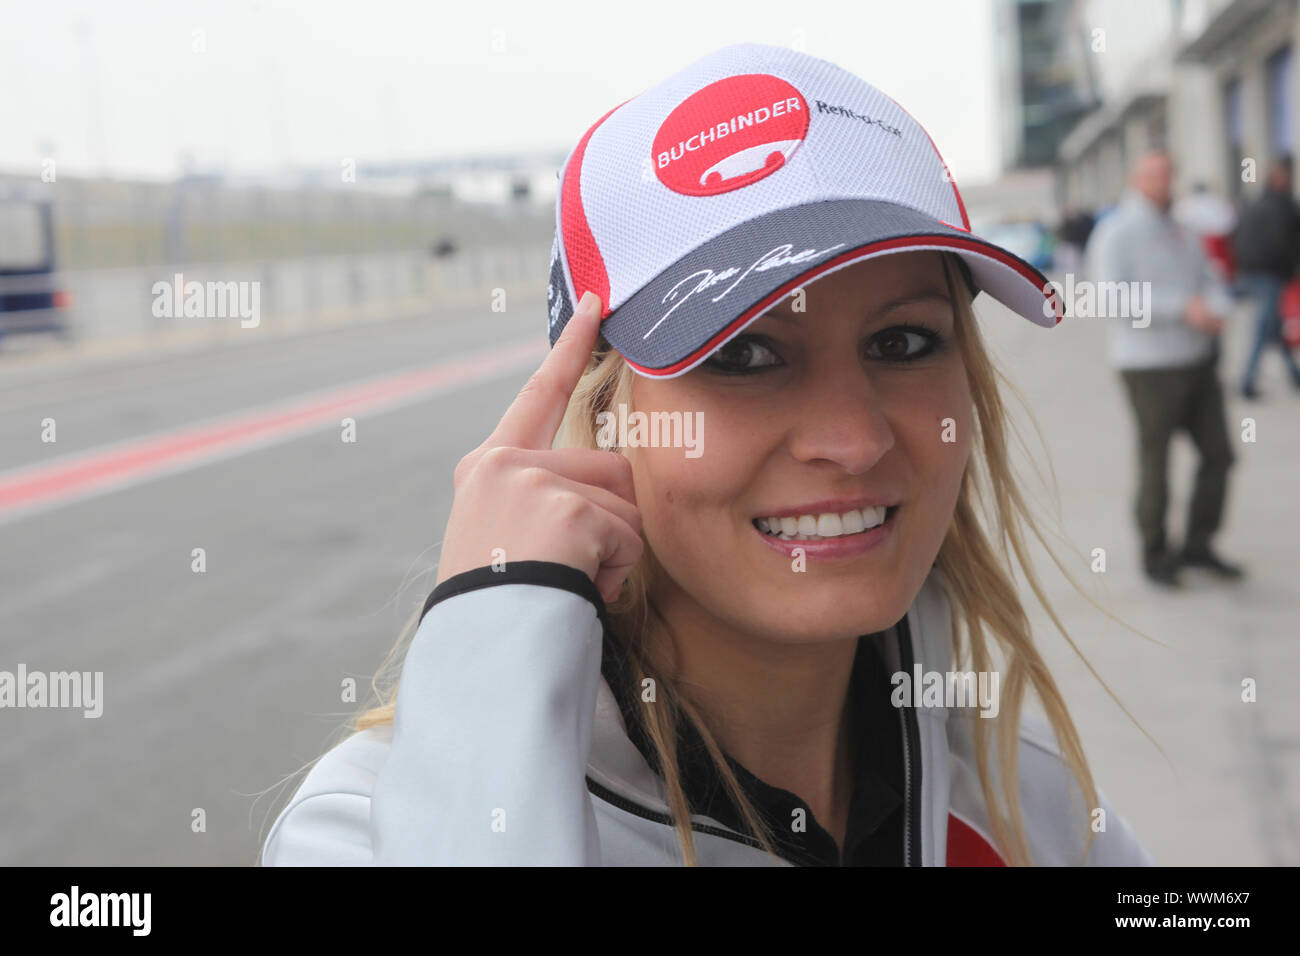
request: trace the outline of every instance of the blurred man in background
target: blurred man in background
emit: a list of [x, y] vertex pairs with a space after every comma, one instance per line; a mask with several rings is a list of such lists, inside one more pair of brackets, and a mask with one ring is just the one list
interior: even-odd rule
[[1243, 289], [1256, 300], [1257, 312], [1253, 343], [1240, 385], [1242, 397], [1251, 400], [1259, 398], [1255, 382], [1261, 356], [1267, 346], [1276, 344], [1283, 356], [1295, 387], [1300, 389], [1300, 369], [1283, 339], [1281, 314], [1279, 302], [1282, 290], [1294, 274], [1300, 254], [1300, 210], [1292, 196], [1291, 157], [1282, 157], [1271, 164], [1263, 193], [1243, 207], [1235, 239], [1236, 252]]
[[[1136, 417], [1140, 463], [1136, 516], [1142, 540], [1143, 564], [1148, 578], [1161, 586], [1178, 587], [1181, 567], [1200, 567], [1226, 578], [1241, 577], [1242, 569], [1218, 558], [1209, 541], [1219, 527], [1224, 508], [1228, 470], [1235, 459], [1229, 442], [1221, 387], [1217, 377], [1218, 338], [1232, 302], [1206, 260], [1199, 238], [1176, 223], [1171, 215], [1173, 164], [1166, 152], [1154, 150], [1140, 157], [1133, 167], [1128, 189], [1115, 210], [1096, 225], [1085, 258], [1096, 281], [1140, 284], [1148, 311], [1141, 322], [1130, 316], [1112, 316], [1109, 361], [1120, 372]], [[1170, 548], [1164, 528], [1168, 499], [1168, 456], [1171, 437], [1178, 428], [1188, 431], [1200, 456], [1182, 551]]]

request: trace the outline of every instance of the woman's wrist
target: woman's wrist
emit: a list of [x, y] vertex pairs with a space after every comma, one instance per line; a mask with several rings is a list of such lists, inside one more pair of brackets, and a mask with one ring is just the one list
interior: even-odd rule
[[426, 600], [421, 617], [427, 614], [433, 606], [457, 595], [488, 587], [521, 583], [552, 587], [571, 592], [587, 599], [592, 603], [603, 622], [606, 612], [605, 600], [585, 572], [559, 562], [551, 561], [525, 560], [494, 565], [489, 564], [458, 573], [438, 584]]

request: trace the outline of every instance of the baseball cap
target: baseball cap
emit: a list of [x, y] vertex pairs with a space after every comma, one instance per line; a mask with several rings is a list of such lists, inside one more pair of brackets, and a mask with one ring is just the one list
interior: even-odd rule
[[896, 101], [839, 66], [790, 48], [746, 42], [721, 48], [607, 112], [581, 138], [560, 169], [548, 291], [548, 335], [553, 346], [585, 290], [598, 294], [603, 306], [601, 333], [640, 375], [671, 378], [691, 370], [792, 291], [851, 263], [881, 255], [920, 250], [950, 251], [964, 263], [973, 292], [984, 291], [1033, 323], [1052, 328], [1064, 315], [1058, 295], [1042, 272], [1007, 250], [973, 235], [960, 193], [932, 139]]

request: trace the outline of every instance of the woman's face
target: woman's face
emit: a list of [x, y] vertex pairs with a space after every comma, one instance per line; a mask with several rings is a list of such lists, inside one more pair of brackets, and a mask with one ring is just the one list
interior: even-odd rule
[[[846, 266], [805, 287], [802, 312], [794, 295], [780, 302], [695, 370], [671, 380], [634, 379], [631, 411], [680, 412], [700, 423], [698, 454], [677, 446], [629, 448], [646, 539], [667, 576], [651, 582], [651, 595], [663, 606], [682, 608], [708, 624], [771, 640], [790, 642], [846, 638], [887, 628], [903, 617], [933, 564], [951, 519], [971, 444], [972, 405], [966, 372], [954, 335], [954, 314], [937, 251], [891, 254]], [[779, 515], [793, 520], [798, 531], [815, 527], [820, 536], [807, 540], [773, 540], [757, 523]], [[851, 513], [860, 501], [890, 505], [885, 523], [874, 531], [851, 533], [860, 524]], [[860, 523], [868, 527], [877, 515], [868, 507]], [[788, 521], [767, 523], [770, 529], [790, 526]]]

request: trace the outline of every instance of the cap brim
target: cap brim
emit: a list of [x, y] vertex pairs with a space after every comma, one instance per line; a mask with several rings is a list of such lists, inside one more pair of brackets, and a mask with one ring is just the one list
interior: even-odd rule
[[1042, 272], [1008, 251], [914, 209], [882, 201], [845, 199], [821, 201], [766, 213], [714, 237], [656, 276], [604, 320], [601, 330], [608, 342], [643, 376], [669, 378], [688, 372], [795, 289], [848, 264], [881, 255], [930, 249], [955, 253], [968, 265], [976, 286], [1035, 324], [1053, 328], [1063, 315], [1061, 300]]

